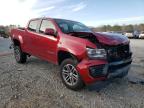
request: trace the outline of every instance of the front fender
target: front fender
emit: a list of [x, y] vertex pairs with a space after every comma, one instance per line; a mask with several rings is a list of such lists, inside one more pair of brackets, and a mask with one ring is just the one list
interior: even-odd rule
[[73, 55], [79, 60], [83, 59], [86, 55], [86, 51], [85, 48], [78, 47], [80, 48], [73, 46], [74, 47], [66, 46], [60, 46], [58, 49], [58, 53], [60, 51], [64, 51], [69, 53]]

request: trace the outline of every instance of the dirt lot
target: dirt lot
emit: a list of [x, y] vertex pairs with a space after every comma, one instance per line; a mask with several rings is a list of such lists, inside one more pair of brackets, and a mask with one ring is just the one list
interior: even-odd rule
[[[101, 82], [101, 84], [94, 85], [89, 87], [85, 87], [83, 90], [75, 92], [68, 89], [63, 85], [60, 79], [59, 74], [59, 67], [34, 57], [29, 58], [27, 63], [23, 65], [16, 63], [12, 54], [4, 55], [0, 56], [0, 108], [144, 108], [144, 82], [142, 82], [144, 78], [144, 40], [136, 40], [132, 39], [131, 41], [132, 49], [134, 53], [133, 57], [134, 59], [131, 69], [128, 76], [123, 79], [116, 79], [112, 81], [108, 82]], [[98, 89], [102, 89], [98, 92], [97, 91]], [[104, 86], [97, 86], [102, 85]]]

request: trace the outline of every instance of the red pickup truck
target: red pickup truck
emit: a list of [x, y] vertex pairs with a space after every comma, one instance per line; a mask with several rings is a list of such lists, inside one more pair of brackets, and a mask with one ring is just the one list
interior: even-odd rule
[[92, 31], [87, 27], [83, 24], [79, 22], [62, 19], [48, 18], [38, 18], [34, 19], [31, 19], [28, 24], [26, 28], [22, 29], [13, 29], [11, 32], [11, 37], [13, 44], [14, 48], [14, 52], [15, 58], [18, 63], [25, 63], [28, 56], [32, 55], [55, 64], [60, 65], [60, 72], [61, 78], [64, 84], [69, 88], [73, 90], [79, 90], [87, 84], [112, 78], [117, 78], [117, 77], [121, 78], [127, 75], [132, 61], [132, 54], [129, 43], [129, 39], [125, 36], [116, 34], [106, 33], [96, 33]]

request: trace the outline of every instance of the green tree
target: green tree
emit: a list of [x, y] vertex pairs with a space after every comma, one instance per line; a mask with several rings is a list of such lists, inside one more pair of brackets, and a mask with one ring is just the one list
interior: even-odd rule
[[106, 29], [107, 27], [107, 31], [113, 31], [112, 28], [112, 26], [111, 25], [107, 25]]
[[140, 31], [144, 31], [144, 24], [140, 24], [139, 26], [138, 24], [138, 30]]
[[117, 25], [114, 25], [112, 28], [113, 31], [121, 31], [122, 30], [121, 26]]
[[133, 29], [134, 31], [133, 25], [130, 24], [130, 25], [125, 26], [125, 29], [123, 29], [127, 32], [128, 31], [133, 32]]

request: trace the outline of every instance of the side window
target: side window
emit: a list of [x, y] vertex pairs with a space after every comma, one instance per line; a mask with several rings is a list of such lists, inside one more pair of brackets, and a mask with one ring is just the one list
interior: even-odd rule
[[56, 32], [56, 29], [54, 25], [51, 21], [45, 20], [43, 20], [40, 27], [40, 31], [38, 32], [43, 33], [44, 33], [46, 29], [46, 28], [50, 28], [55, 30]]
[[79, 23], [73, 25], [73, 30], [76, 31], [84, 31], [85, 29], [84, 25]]
[[69, 30], [68, 25], [64, 23], [62, 23], [59, 25], [62, 31], [62, 32], [67, 33]]
[[28, 28], [30, 31], [36, 31], [38, 22], [38, 20], [33, 20], [31, 21], [30, 22]]
[[81, 26], [77, 25], [73, 25], [73, 30], [76, 31], [80, 31], [82, 29]]

